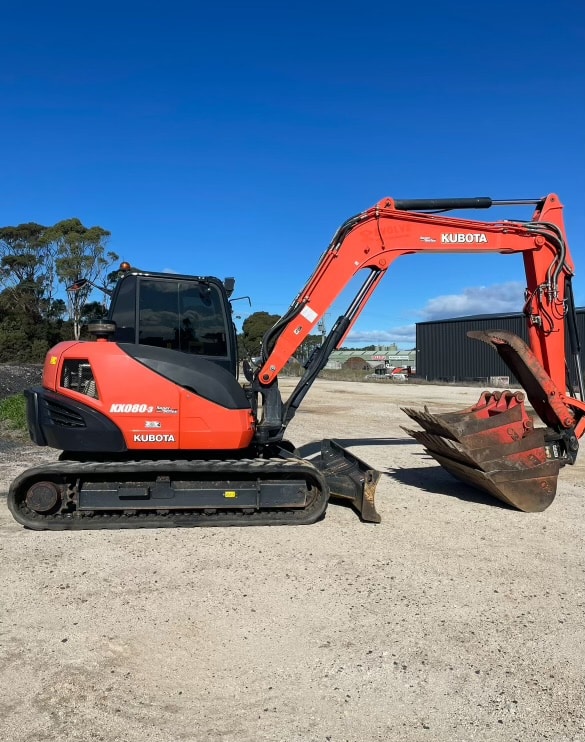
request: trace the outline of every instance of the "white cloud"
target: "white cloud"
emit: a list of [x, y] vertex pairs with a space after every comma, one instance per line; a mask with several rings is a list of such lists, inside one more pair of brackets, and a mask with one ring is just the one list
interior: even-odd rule
[[346, 340], [346, 345], [365, 344], [363, 345], [380, 344], [388, 344], [395, 343], [402, 346], [410, 346], [414, 347], [415, 341], [415, 324], [406, 326], [393, 328], [389, 330], [358, 331], [352, 331]]
[[471, 287], [465, 288], [461, 294], [442, 295], [429, 300], [423, 309], [417, 312], [422, 321], [427, 321], [480, 314], [492, 314], [516, 312], [521, 311], [523, 304], [523, 296], [524, 286], [519, 282], [509, 282], [490, 286]]
[[[521, 311], [524, 301], [523, 297], [524, 287], [520, 282], [507, 282], [507, 283], [465, 288], [460, 294], [443, 295], [430, 299], [422, 309], [412, 311], [412, 316], [420, 322], [482, 314], [512, 313]], [[403, 347], [414, 346], [416, 338], [415, 324], [380, 330], [352, 331], [346, 341], [348, 345], [363, 344], [383, 344], [396, 343]]]

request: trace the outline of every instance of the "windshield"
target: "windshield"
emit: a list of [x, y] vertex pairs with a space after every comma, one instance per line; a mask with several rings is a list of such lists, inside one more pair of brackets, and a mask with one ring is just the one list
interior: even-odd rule
[[135, 277], [128, 277], [121, 286], [111, 316], [118, 326], [114, 340], [121, 342], [137, 342], [141, 344], [173, 349], [194, 354], [217, 357], [226, 357], [228, 353], [226, 327], [227, 319], [221, 294], [217, 286], [206, 282], [163, 279], [140, 278], [138, 302], [138, 337], [136, 337], [135, 320], [136, 316], [135, 293]]

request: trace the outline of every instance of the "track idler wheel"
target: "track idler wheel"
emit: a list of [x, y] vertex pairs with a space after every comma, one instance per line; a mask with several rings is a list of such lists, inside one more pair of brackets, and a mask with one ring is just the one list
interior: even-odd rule
[[426, 408], [422, 411], [409, 408], [402, 408], [407, 415], [421, 426], [422, 430], [404, 429], [419, 442], [433, 458], [455, 477], [492, 495], [504, 502], [524, 512], [539, 512], [546, 509], [555, 498], [561, 461], [551, 457], [545, 441], [545, 428], [536, 429], [524, 406], [524, 393], [517, 391], [483, 392], [476, 404], [462, 411], [435, 415]]
[[41, 481], [33, 484], [28, 490], [25, 498], [26, 504], [31, 510], [41, 514], [47, 514], [52, 512], [59, 508], [61, 504], [61, 493], [59, 487], [52, 482], [45, 481]]

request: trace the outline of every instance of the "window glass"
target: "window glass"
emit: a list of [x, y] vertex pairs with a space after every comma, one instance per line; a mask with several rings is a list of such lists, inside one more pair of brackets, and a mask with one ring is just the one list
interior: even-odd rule
[[139, 316], [139, 343], [175, 349], [190, 353], [209, 356], [227, 356], [226, 323], [221, 296], [216, 286], [202, 283], [142, 279], [140, 283]]
[[140, 283], [139, 306], [139, 343], [149, 345], [172, 348], [176, 336], [178, 325], [178, 281], [159, 281], [142, 279]]
[[225, 317], [223, 310], [222, 296], [216, 286], [212, 285], [182, 283], [180, 291], [180, 336], [181, 350], [203, 355], [216, 356], [227, 356], [227, 351]]
[[136, 280], [136, 276], [128, 276], [121, 282], [115, 301], [115, 306], [111, 318], [116, 323], [117, 327], [114, 337], [115, 342], [136, 342], [135, 331], [135, 310]]

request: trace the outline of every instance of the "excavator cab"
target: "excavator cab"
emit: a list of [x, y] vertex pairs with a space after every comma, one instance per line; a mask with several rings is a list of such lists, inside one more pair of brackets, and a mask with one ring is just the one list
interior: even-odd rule
[[224, 282], [214, 277], [197, 277], [164, 273], [142, 272], [128, 267], [123, 273], [114, 290], [107, 321], [116, 324], [110, 339], [119, 343], [151, 346], [197, 356], [212, 362], [225, 369], [237, 377], [238, 361], [236, 332], [232, 319], [229, 298], [233, 290], [234, 280], [229, 278]]

